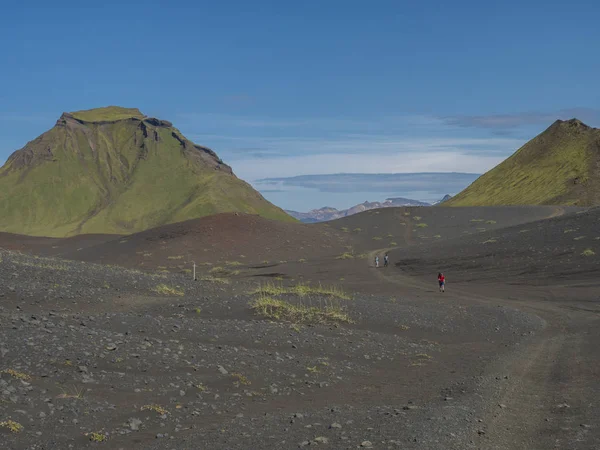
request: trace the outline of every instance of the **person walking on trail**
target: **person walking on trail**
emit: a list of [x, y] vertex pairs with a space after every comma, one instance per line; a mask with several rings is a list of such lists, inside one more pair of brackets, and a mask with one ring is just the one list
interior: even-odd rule
[[384, 267], [388, 267], [389, 262], [389, 258], [387, 252], [384, 257]]
[[441, 292], [445, 292], [445, 275], [442, 273], [438, 273], [439, 291]]
[[375, 258], [375, 267], [378, 268], [379, 266], [379, 258], [377, 255]]

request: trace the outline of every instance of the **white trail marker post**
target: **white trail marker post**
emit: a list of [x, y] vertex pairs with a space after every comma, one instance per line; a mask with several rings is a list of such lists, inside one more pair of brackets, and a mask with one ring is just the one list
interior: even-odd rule
[[196, 265], [194, 261], [193, 262], [193, 281], [196, 281]]

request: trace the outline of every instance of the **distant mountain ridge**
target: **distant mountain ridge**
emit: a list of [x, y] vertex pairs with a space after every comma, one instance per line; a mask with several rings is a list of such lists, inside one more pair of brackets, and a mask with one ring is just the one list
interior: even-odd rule
[[480, 177], [464, 190], [451, 199], [445, 202], [443, 206], [544, 205], [600, 206], [600, 129], [591, 127], [576, 119], [566, 121], [558, 120], [543, 132], [528, 142], [507, 159]]
[[324, 207], [319, 209], [315, 209], [305, 213], [287, 210], [285, 211], [293, 217], [305, 223], [313, 223], [333, 220], [349, 216], [368, 210], [380, 208], [410, 206], [432, 206], [428, 203], [399, 197], [395, 198], [389, 198], [382, 202], [365, 202], [347, 209], [341, 210], [331, 207]]
[[146, 116], [136, 108], [108, 107], [62, 114], [54, 127], [12, 154], [0, 170], [0, 231], [42, 236], [61, 237], [87, 233], [112, 234], [128, 234], [163, 225], [223, 212], [238, 212], [256, 214], [273, 219], [294, 220], [282, 210], [267, 201], [248, 184], [236, 177], [231, 169], [212, 150], [189, 141], [171, 122]]

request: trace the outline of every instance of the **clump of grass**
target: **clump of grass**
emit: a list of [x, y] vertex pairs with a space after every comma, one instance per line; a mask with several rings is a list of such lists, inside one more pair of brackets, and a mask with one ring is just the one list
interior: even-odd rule
[[354, 259], [354, 255], [352, 253], [346, 252], [341, 255], [340, 255], [335, 258], [339, 260]]
[[527, 229], [523, 229], [518, 232], [520, 233], [525, 233], [531, 231]]
[[594, 256], [595, 254], [595, 252], [591, 249], [587, 248], [589, 249], [585, 249], [581, 254], [583, 256], [589, 257], [590, 256]]
[[200, 307], [196, 307], [195, 310], [196, 314], [199, 314], [197, 315], [201, 314], [202, 309]]
[[347, 313], [338, 303], [331, 301], [320, 302], [316, 305], [293, 304], [289, 302], [264, 295], [262, 295], [250, 304], [256, 313], [268, 319], [294, 323], [322, 324], [329, 323], [353, 323], [350, 317]]
[[437, 239], [440, 239], [442, 236], [438, 234], [433, 236], [433, 237]]
[[363, 230], [360, 228], [356, 228], [352, 230], [355, 232], [360, 232]]
[[413, 216], [413, 220], [418, 221], [422, 219], [422, 217], [420, 216]]
[[396, 246], [398, 245], [397, 242], [393, 241], [391, 243], [390, 241], [390, 246]]
[[488, 220], [484, 223], [489, 224], [495, 224], [498, 223], [494, 220]]
[[216, 274], [222, 276], [232, 276], [239, 275], [240, 271], [238, 270], [230, 270], [220, 266], [217, 266], [212, 268], [209, 272], [210, 274], [214, 275]]
[[14, 421], [9, 419], [9, 420], [4, 421], [0, 422], [0, 428], [5, 428], [9, 430], [10, 432], [15, 433], [19, 433], [25, 428], [19, 423]]
[[485, 241], [484, 240], [483, 244], [494, 243], [498, 242], [497, 241], [496, 239], [489, 239]]
[[412, 214], [409, 212], [404, 212], [404, 214], [403, 212], [404, 216], [409, 216]]
[[372, 239], [376, 241], [378, 241], [382, 240], [382, 237], [377, 236], [372, 238]]
[[168, 256], [167, 259], [172, 260], [178, 260], [183, 259], [183, 256]]
[[351, 296], [338, 287], [334, 286], [313, 285], [301, 283], [291, 286], [284, 286], [280, 284], [271, 283], [267, 283], [258, 287], [258, 288], [251, 292], [252, 296], [257, 294], [271, 296], [292, 295], [296, 295], [300, 297], [305, 297], [311, 295], [330, 297], [347, 300], [351, 300]]
[[244, 375], [240, 373], [232, 373], [231, 375], [236, 381], [238, 383], [242, 385], [250, 385], [251, 383], [251, 381]]
[[107, 438], [106, 434], [102, 432], [90, 432], [92, 433], [87, 433], [87, 437], [88, 436], [90, 441], [99, 443], [104, 442], [108, 439]]
[[577, 231], [578, 230], [572, 229], [566, 229], [564, 230], [564, 234], [565, 234]]
[[84, 397], [85, 390], [82, 388], [78, 388], [75, 386], [73, 386], [70, 391], [64, 390], [63, 388], [63, 392], [56, 398], [65, 399], [83, 399]]
[[164, 284], [158, 284], [153, 290], [153, 291], [163, 295], [182, 296], [184, 295], [184, 291], [181, 290]]
[[418, 228], [424, 228], [429, 226], [425, 223], [417, 223], [415, 226]]
[[166, 409], [159, 405], [153, 404], [149, 404], [141, 407], [141, 411], [153, 411], [159, 414], [160, 415], [165, 415], [170, 413], [166, 410]]
[[314, 367], [307, 366], [306, 368], [308, 372], [314, 373], [318, 373], [319, 371], [318, 367], [316, 366], [312, 366]]
[[306, 259], [304, 258], [302, 258], [297, 261], [300, 263], [305, 263], [306, 261]]
[[575, 241], [579, 241], [580, 240], [585, 239], [586, 236], [581, 236], [574, 238]]
[[0, 373], [4, 373], [9, 375], [13, 377], [20, 380], [27, 381], [31, 380], [31, 376], [25, 373], [19, 372], [12, 369], [5, 369], [1, 371], [0, 372]]
[[484, 222], [484, 219], [472, 219], [469, 221], [475, 223], [480, 222]]
[[230, 262], [226, 262], [225, 264], [229, 266], [240, 266], [243, 264], [237, 261], [232, 261]]
[[200, 383], [199, 383], [194, 386], [201, 392], [205, 392], [207, 389], [207, 388], [204, 384]]
[[349, 232], [349, 229], [347, 227], [343, 227], [340, 229], [344, 232]]

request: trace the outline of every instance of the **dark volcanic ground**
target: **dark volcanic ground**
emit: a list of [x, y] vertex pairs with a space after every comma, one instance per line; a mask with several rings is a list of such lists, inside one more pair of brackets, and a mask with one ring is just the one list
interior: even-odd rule
[[[0, 447], [12, 449], [120, 448], [179, 449], [281, 449], [318, 446], [333, 449], [376, 448], [431, 449], [590, 449], [600, 447], [597, 412], [599, 364], [598, 281], [593, 277], [597, 255], [580, 256], [586, 248], [599, 255], [594, 234], [598, 229], [597, 211], [564, 216], [556, 208], [522, 210], [518, 213], [445, 208], [388, 210], [372, 227], [367, 217], [352, 216], [354, 235], [346, 222], [311, 226], [298, 232], [307, 243], [310, 229], [336, 231], [331, 249], [296, 259], [293, 244], [271, 245], [272, 263], [254, 264], [234, 255], [198, 268], [200, 281], [192, 282], [187, 263], [148, 272], [83, 262], [46, 258], [0, 250], [0, 423], [12, 420], [24, 428], [17, 434], [0, 425]], [[286, 286], [302, 281], [336, 286], [352, 294], [351, 300], [338, 300], [354, 324], [314, 325], [271, 322], [255, 315], [249, 306], [258, 283], [267, 280]], [[392, 266], [385, 269], [370, 268], [373, 255], [391, 247]], [[447, 293], [440, 295], [434, 282], [438, 267], [443, 267], [449, 280]], [[315, 293], [290, 301], [317, 304], [325, 299]], [[518, 274], [537, 263], [539, 268], [531, 282]], [[487, 256], [491, 239], [504, 243], [495, 250], [496, 261]], [[378, 239], [382, 231], [395, 235], [395, 247]], [[518, 251], [533, 247], [539, 257], [533, 261]], [[250, 246], [236, 245], [235, 250], [251, 258]], [[571, 256], [554, 259], [559, 247], [569, 250]], [[513, 264], [494, 263], [515, 254]], [[492, 221], [483, 232], [480, 220]], [[550, 247], [542, 231], [554, 238]], [[412, 227], [412, 223], [428, 223], [428, 227]], [[345, 250], [353, 257], [338, 259]], [[589, 238], [573, 240], [574, 233]]]

